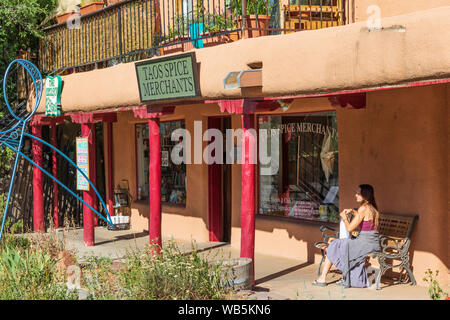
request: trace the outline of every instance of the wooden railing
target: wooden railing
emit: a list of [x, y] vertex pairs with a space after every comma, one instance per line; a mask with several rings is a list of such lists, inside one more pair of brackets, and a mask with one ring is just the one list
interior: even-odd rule
[[[240, 16], [243, 8], [241, 0], [124, 0], [81, 17], [75, 12], [70, 20], [45, 28], [45, 38], [40, 41], [39, 66], [44, 74], [65, 72], [73, 68], [82, 71], [98, 67], [106, 67], [117, 63], [137, 60], [178, 51], [189, 51], [195, 47], [200, 48], [235, 41], [242, 38], [294, 32], [343, 25], [345, 20], [343, 0], [289, 0], [282, 0], [271, 6], [268, 0], [247, 0], [246, 18], [243, 28]], [[264, 4], [258, 10], [256, 16], [250, 16], [254, 1]], [[196, 33], [192, 26], [198, 27]]]

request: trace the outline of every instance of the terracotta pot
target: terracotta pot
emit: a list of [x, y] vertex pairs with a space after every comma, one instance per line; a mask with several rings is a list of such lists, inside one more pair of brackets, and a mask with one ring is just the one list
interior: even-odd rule
[[202, 34], [202, 36], [208, 37], [204, 39], [203, 40], [203, 45], [206, 49], [206, 47], [211, 47], [227, 43], [233, 42], [228, 34], [221, 34], [217, 35], [213, 33], [212, 34], [206, 33]]
[[[256, 15], [248, 15], [246, 16], [245, 17], [245, 24], [246, 28], [250, 28], [252, 30], [245, 30], [245, 38], [250, 38], [255, 37], [264, 36], [268, 34], [268, 28], [270, 20], [270, 16], [266, 15], [258, 15], [256, 20]], [[242, 26], [242, 17], [238, 17], [238, 27], [241, 28]]]
[[63, 14], [61, 14], [56, 16], [57, 22], [57, 23], [61, 23], [67, 21], [72, 14], [74, 14], [74, 12], [67, 12]]
[[104, 5], [104, 3], [102, 2], [92, 2], [80, 8], [80, 14], [82, 15], [86, 15], [93, 12], [103, 9]]
[[[181, 43], [174, 43], [177, 42], [186, 40], [190, 40], [190, 37], [186, 36], [178, 37], [174, 39], [164, 41], [159, 45], [167, 45], [173, 43], [175, 44], [160, 48], [161, 55], [164, 55], [176, 53], [186, 52], [194, 49], [192, 41]], [[206, 33], [202, 33], [201, 36], [206, 38], [202, 39], [204, 48], [216, 46], [222, 44], [233, 42], [228, 34], [220, 34], [218, 35]]]
[[[190, 40], [190, 37], [186, 36], [178, 36], [176, 38], [164, 41], [159, 44], [162, 45], [169, 45], [164, 47], [160, 48], [160, 51], [161, 55], [166, 55], [174, 53], [179, 53], [189, 51], [193, 49], [192, 41], [190, 41], [182, 43], [175, 43], [181, 41]], [[168, 44], [173, 44], [174, 45], [170, 45]]]
[[108, 6], [119, 2], [123, 0], [107, 0], [107, 4]]

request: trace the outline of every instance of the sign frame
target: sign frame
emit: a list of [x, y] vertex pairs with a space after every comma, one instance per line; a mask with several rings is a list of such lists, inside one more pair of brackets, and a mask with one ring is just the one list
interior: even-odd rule
[[[62, 79], [60, 75], [55, 75], [57, 76], [47, 76], [45, 79], [45, 88], [44, 86], [45, 92], [45, 114], [46, 116], [55, 117], [59, 117], [61, 114], [61, 103], [62, 83]], [[49, 105], [53, 103], [50, 101], [48, 93], [49, 88], [48, 84], [51, 80], [52, 82], [56, 81], [57, 85], [51, 88], [57, 87], [56, 88], [56, 95], [51, 97], [55, 100], [53, 105], [54, 110], [49, 111]]]
[[[195, 51], [186, 53], [159, 58], [144, 61], [135, 63], [136, 76], [139, 92], [140, 102], [145, 103], [163, 101], [175, 100], [180, 99], [200, 97], [201, 95], [200, 91], [199, 76]], [[193, 95], [181, 96], [165, 98], [151, 99], [147, 99], [143, 100], [138, 70], [138, 67], [145, 65], [149, 65], [166, 61], [175, 60], [179, 58], [184, 58], [190, 56], [192, 64], [192, 74], [194, 82], [194, 86], [195, 94]]]
[[[79, 168], [83, 169], [84, 166], [86, 170], [84, 171], [85, 175], [89, 178], [90, 173], [89, 170], [90, 163], [89, 156], [89, 142], [88, 137], [76, 137], [76, 163]], [[77, 170], [77, 174], [76, 189], [80, 191], [89, 191], [90, 187], [89, 183]], [[80, 163], [79, 160], [79, 151], [78, 146], [79, 142], [85, 142], [87, 147], [86, 158], [87, 161], [84, 163]], [[80, 183], [82, 182], [80, 178], [81, 178], [87, 181]]]

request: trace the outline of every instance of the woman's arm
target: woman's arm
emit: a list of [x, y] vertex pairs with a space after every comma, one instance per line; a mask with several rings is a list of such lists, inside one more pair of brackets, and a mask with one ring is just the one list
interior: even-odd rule
[[355, 215], [351, 222], [348, 221], [346, 212], [345, 211], [345, 210], [340, 214], [343, 219], [345, 225], [348, 232], [350, 233], [354, 231], [360, 224], [364, 218], [364, 213], [362, 212], [363, 210], [361, 207], [355, 214]]

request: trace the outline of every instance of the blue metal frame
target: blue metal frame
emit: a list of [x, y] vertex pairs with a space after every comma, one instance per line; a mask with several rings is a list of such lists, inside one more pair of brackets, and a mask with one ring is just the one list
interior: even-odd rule
[[[113, 226], [110, 214], [103, 200], [98, 191], [82, 170], [69, 158], [58, 149], [43, 140], [25, 132], [26, 125], [37, 109], [41, 100], [43, 89], [43, 82], [41, 73], [33, 63], [23, 59], [16, 59], [10, 63], [5, 73], [3, 84], [4, 99], [9, 112], [18, 121], [12, 127], [3, 131], [0, 130], [0, 144], [5, 146], [16, 152], [16, 157], [6, 202], [4, 212], [0, 233], [0, 241], [2, 236], [13, 185], [18, 163], [19, 156], [21, 156], [35, 166], [81, 201], [96, 214], [110, 225]], [[70, 164], [76, 168], [88, 182], [95, 192], [107, 214], [106, 218], [77, 195], [55, 177], [38, 165], [31, 159], [21, 152], [24, 136], [31, 138], [44, 144], [54, 150], [66, 159]], [[6, 96], [6, 82], [10, 69], [16, 63], [22, 65], [31, 77], [33, 81], [36, 97], [35, 105], [32, 111], [26, 115], [24, 119], [17, 116], [11, 108], [8, 100]]]

